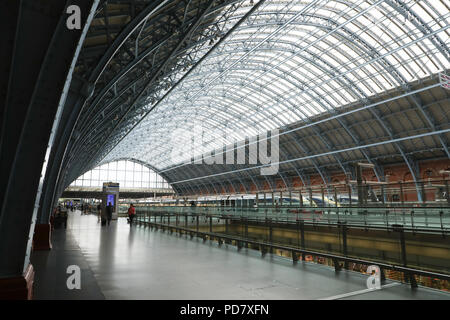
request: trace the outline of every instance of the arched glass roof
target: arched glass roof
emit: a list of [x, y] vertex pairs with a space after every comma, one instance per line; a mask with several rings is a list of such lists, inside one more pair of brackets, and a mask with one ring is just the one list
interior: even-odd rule
[[[370, 99], [393, 89], [407, 93], [410, 83], [426, 79], [450, 68], [449, 45], [450, 0], [417, 1], [413, 0], [358, 0], [336, 1], [323, 0], [287, 1], [272, 0], [264, 3], [218, 46], [173, 90], [103, 159], [102, 163], [130, 156], [150, 164], [160, 171], [176, 165], [191, 157], [242, 139], [296, 122], [310, 123], [316, 116], [326, 113], [333, 114], [337, 109], [356, 103], [367, 104]], [[225, 25], [225, 30], [232, 28], [253, 6], [249, 2], [226, 20], [217, 22]], [[200, 56], [211, 49], [211, 45], [203, 47]]]
[[130, 160], [120, 160], [103, 164], [85, 173], [76, 180], [72, 182], [70, 186], [75, 187], [79, 186], [84, 187], [102, 187], [104, 182], [118, 182], [121, 188], [171, 188], [165, 179], [148, 167], [140, 163]]

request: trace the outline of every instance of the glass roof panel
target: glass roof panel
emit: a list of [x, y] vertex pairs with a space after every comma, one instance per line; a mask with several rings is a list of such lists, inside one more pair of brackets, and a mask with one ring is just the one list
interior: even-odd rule
[[[297, 121], [310, 122], [310, 118], [367, 98], [416, 80], [428, 77], [449, 67], [449, 0], [416, 1], [406, 0], [400, 5], [396, 1], [366, 0], [333, 1], [327, 0], [311, 0], [295, 1], [267, 0], [223, 42], [219, 45], [200, 63], [194, 66], [192, 72], [165, 97], [147, 103], [154, 108], [101, 162], [107, 162], [132, 155], [160, 170], [179, 164], [214, 148]], [[247, 0], [244, 5], [225, 19], [219, 16], [215, 22], [227, 31], [235, 25], [253, 5]], [[212, 48], [212, 44], [201, 47], [199, 57], [203, 56]], [[156, 97], [162, 97], [164, 91], [152, 93]]]

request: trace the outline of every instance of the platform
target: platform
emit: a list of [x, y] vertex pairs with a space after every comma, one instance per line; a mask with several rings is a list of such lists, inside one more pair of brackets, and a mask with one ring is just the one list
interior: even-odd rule
[[[101, 227], [94, 215], [82, 215], [77, 211], [69, 214], [68, 228], [55, 230], [53, 237], [53, 249], [49, 251], [35, 251], [32, 256], [32, 262], [36, 270], [34, 290], [34, 299], [189, 299], [198, 300], [221, 299], [227, 300], [244, 299], [263, 299], [286, 300], [309, 299], [450, 299], [450, 294], [427, 288], [420, 287], [413, 292], [408, 285], [387, 281], [383, 289], [374, 291], [367, 290], [366, 283], [367, 276], [354, 272], [342, 271], [336, 275], [334, 269], [326, 266], [303, 262], [293, 265], [290, 260], [267, 254], [263, 259], [258, 251], [242, 249], [238, 252], [235, 246], [225, 245], [218, 247], [216, 243], [206, 242], [160, 231], [155, 231], [139, 226], [130, 227], [124, 218], [120, 218], [109, 226]], [[66, 267], [72, 264], [79, 265], [81, 270], [81, 290], [69, 290], [66, 286]]]

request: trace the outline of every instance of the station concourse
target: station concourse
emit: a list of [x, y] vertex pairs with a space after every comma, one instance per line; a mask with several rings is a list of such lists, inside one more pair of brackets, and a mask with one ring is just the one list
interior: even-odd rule
[[[332, 300], [360, 299], [433, 300], [450, 299], [450, 295], [440, 290], [423, 287], [412, 291], [409, 285], [394, 281], [387, 281], [381, 290], [368, 290], [366, 286], [367, 276], [356, 272], [347, 272], [335, 273], [334, 268], [309, 262], [293, 265], [290, 259], [275, 255], [267, 255], [263, 259], [257, 250], [243, 249], [238, 251], [236, 247], [231, 245], [218, 246], [217, 242], [203, 243], [202, 239], [193, 239], [161, 231], [151, 232], [142, 226], [130, 228], [124, 217], [110, 225], [110, 229], [100, 227], [94, 215], [84, 216], [78, 211], [70, 216], [67, 230], [55, 230], [52, 251], [34, 251], [31, 260], [36, 269], [34, 291], [34, 299], [77, 299], [198, 300], [288, 300], [309, 299]], [[82, 272], [81, 290], [68, 290], [65, 286], [67, 275], [64, 266], [73, 264], [80, 265]]]
[[[450, 300], [450, 3], [446, 0], [353, 0], [349, 1], [223, 0], [6, 0], [0, 2], [0, 93], [1, 107], [0, 156], [0, 299], [72, 300], [135, 299], [167, 300], [256, 299], [266, 300], [409, 299]], [[68, 270], [79, 270], [81, 287], [68, 285]]]

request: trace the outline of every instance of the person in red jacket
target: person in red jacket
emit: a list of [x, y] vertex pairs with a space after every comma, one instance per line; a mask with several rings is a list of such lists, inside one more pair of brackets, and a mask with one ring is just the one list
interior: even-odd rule
[[133, 219], [135, 216], [135, 209], [132, 203], [131, 203], [129, 208], [128, 210], [128, 214], [129, 218], [128, 220], [130, 224], [131, 225], [133, 221]]

